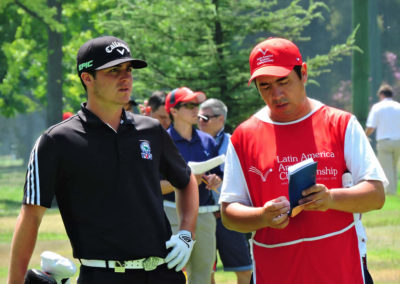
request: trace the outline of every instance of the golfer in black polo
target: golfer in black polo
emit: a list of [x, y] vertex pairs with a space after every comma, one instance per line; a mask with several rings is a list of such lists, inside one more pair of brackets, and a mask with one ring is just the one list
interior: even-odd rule
[[[178, 152], [173, 142], [158, 121], [149, 117], [132, 114], [123, 110], [123, 105], [129, 101], [132, 89], [132, 70], [148, 66], [145, 61], [132, 58], [128, 45], [118, 38], [106, 36], [89, 40], [79, 50], [77, 60], [78, 75], [87, 92], [88, 102], [82, 104], [81, 110], [71, 118], [51, 127], [39, 137], [32, 151], [27, 171], [22, 209], [18, 219], [12, 243], [8, 283], [22, 283], [35, 245], [38, 229], [46, 208], [50, 208], [52, 199], [56, 197], [64, 224], [73, 249], [73, 254], [81, 263], [78, 283], [186, 283], [182, 270], [192, 251], [198, 207], [197, 183], [189, 168]], [[160, 173], [176, 187], [178, 210], [180, 217], [180, 231], [171, 237], [171, 229], [164, 212], [160, 184]]]

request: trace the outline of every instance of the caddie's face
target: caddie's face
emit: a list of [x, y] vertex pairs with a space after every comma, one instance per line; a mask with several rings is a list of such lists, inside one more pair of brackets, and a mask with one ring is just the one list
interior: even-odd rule
[[273, 121], [280, 122], [288, 122], [296, 120], [308, 114], [311, 110], [310, 104], [306, 96], [305, 87], [304, 85], [307, 79], [306, 66], [304, 63], [301, 70], [302, 76], [301, 80], [294, 70], [291, 71], [288, 76], [284, 77], [268, 76], [261, 76], [256, 78], [256, 82], [259, 92], [265, 103], [269, 106], [270, 112], [270, 117]]
[[132, 90], [132, 85], [133, 81], [132, 74], [132, 67], [130, 62], [127, 62], [108, 68], [96, 71], [96, 76], [93, 80], [90, 85], [87, 85], [88, 89], [89, 99], [97, 100], [99, 103], [115, 105], [122, 106], [129, 102]]

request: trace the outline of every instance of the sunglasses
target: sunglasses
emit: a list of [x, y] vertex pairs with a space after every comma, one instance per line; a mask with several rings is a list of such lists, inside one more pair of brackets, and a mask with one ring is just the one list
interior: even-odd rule
[[184, 107], [190, 110], [195, 109], [193, 108], [199, 107], [199, 104], [197, 103], [183, 103], [178, 106], [180, 107]]
[[219, 115], [206, 115], [198, 114], [198, 120], [202, 120], [207, 123], [210, 119], [216, 117], [221, 116]]

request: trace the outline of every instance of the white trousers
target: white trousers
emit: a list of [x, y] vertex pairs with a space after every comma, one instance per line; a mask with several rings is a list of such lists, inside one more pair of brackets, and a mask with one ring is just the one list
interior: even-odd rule
[[[196, 243], [195, 243], [189, 260], [185, 267], [187, 274], [189, 284], [207, 284], [211, 283], [211, 276], [212, 270], [216, 257], [216, 220], [213, 213], [203, 213], [198, 215], [195, 236]], [[171, 225], [173, 234], [176, 234], [179, 230], [179, 225], [176, 208], [173, 208], [164, 206], [164, 209]]]
[[389, 182], [389, 184], [385, 189], [387, 194], [396, 194], [397, 192], [398, 169], [397, 168], [400, 156], [400, 140], [393, 140], [385, 139], [383, 140], [377, 140], [377, 146], [378, 158]]

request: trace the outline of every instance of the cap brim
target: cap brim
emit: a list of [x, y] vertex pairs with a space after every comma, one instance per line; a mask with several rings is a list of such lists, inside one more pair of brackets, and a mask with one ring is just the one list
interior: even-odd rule
[[[187, 94], [186, 94], [184, 98], [179, 98], [174, 105], [169, 104], [168, 100], [166, 100], [165, 107], [167, 113], [170, 113], [170, 109], [174, 107], [180, 102], [186, 102], [195, 101], [200, 104], [201, 103], [206, 100], [206, 96], [205, 93], [201, 92], [195, 92]], [[168, 98], [168, 95], [167, 96]]]
[[134, 69], [138, 69], [147, 67], [147, 63], [143, 60], [138, 59], [134, 59], [130, 57], [126, 57], [128, 58], [122, 58], [111, 61], [95, 69], [96, 70], [100, 70], [115, 66], [116, 65], [131, 61], [132, 62], [132, 66]]
[[253, 73], [249, 81], [248, 80], [248, 85], [250, 85], [251, 81], [257, 77], [264, 76], [273, 76], [282, 77], [286, 76], [293, 70], [294, 66], [266, 66], [258, 69]]
[[194, 92], [195, 96], [196, 94], [197, 102], [200, 103], [201, 103], [205, 101], [206, 99], [206, 95], [202, 92]]
[[194, 92], [191, 94], [189, 94], [185, 96], [185, 98], [179, 100], [179, 101], [184, 102], [188, 102], [196, 99], [197, 103], [201, 103], [206, 100], [206, 95], [202, 92]]

